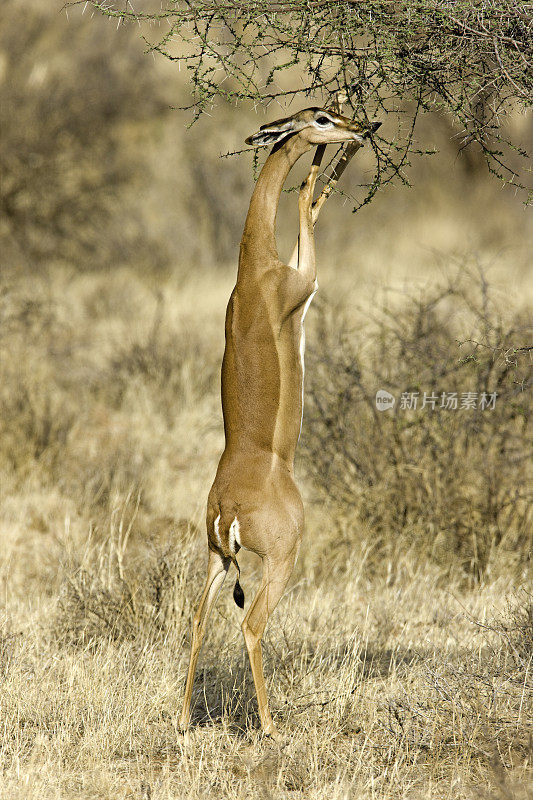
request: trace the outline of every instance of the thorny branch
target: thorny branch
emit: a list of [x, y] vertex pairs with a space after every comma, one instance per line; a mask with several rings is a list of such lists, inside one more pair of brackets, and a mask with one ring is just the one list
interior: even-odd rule
[[395, 180], [407, 183], [406, 171], [412, 154], [428, 154], [433, 151], [420, 149], [415, 138], [415, 126], [421, 113], [435, 111], [452, 116], [464, 146], [479, 146], [491, 171], [503, 181], [525, 190], [515, 158], [510, 160], [511, 149], [522, 158], [528, 156], [512, 138], [503, 122], [510, 110], [530, 108], [533, 96], [533, 3], [517, 0], [343, 0], [165, 0], [152, 12], [149, 0], [133, 4], [128, 0], [78, 0], [68, 5], [84, 4], [119, 22], [134, 21], [143, 26], [146, 48], [186, 67], [191, 77], [193, 103], [188, 108], [195, 119], [221, 98], [234, 104], [243, 103], [287, 105], [291, 100], [308, 98], [314, 104], [329, 104], [339, 91], [345, 91], [352, 115], [388, 121], [371, 141], [377, 165], [359, 207], [372, 199], [378, 187]]

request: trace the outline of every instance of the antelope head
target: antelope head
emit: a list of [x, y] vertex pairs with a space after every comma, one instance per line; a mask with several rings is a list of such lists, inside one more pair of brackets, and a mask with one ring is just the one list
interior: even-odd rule
[[288, 137], [297, 134], [311, 145], [317, 145], [333, 143], [354, 142], [363, 143], [364, 139], [380, 127], [380, 122], [361, 123], [343, 116], [328, 109], [313, 107], [301, 111], [289, 117], [261, 126], [258, 132], [248, 137], [246, 143], [256, 148], [274, 145]]

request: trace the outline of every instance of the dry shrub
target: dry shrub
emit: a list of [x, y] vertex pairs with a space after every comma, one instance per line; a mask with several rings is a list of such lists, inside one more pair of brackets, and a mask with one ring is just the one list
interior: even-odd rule
[[164, 548], [128, 547], [140, 505], [141, 495], [130, 492], [123, 501], [117, 502], [109, 517], [107, 531], [98, 544], [94, 541], [88, 544], [81, 558], [68, 552], [64, 566], [65, 579], [60, 595], [58, 611], [53, 623], [53, 631], [62, 643], [85, 647], [94, 645], [103, 640], [117, 642], [133, 642], [143, 645], [161, 641], [173, 631], [183, 633], [188, 626], [191, 612], [190, 604], [191, 588], [201, 582], [202, 559], [198, 559], [193, 539], [197, 538], [197, 530], [191, 523], [180, 531], [180, 541]]
[[77, 407], [76, 398], [58, 390], [57, 384], [64, 371], [57, 369], [58, 356], [67, 355], [58, 343], [68, 343], [70, 331], [59, 319], [55, 305], [51, 299], [38, 291], [26, 292], [5, 284], [1, 291], [0, 306], [0, 459], [11, 473], [22, 479], [37, 462], [45, 469], [53, 469], [57, 464], [74, 423]]
[[0, 683], [6, 679], [9, 673], [10, 667], [15, 655], [17, 640], [20, 636], [13, 632], [5, 620], [3, 619], [0, 624]]
[[522, 588], [514, 598], [508, 602], [506, 614], [498, 616], [490, 625], [483, 625], [482, 627], [497, 634], [512, 658], [516, 669], [527, 679], [533, 660], [533, 593], [526, 588]]
[[225, 104], [217, 109], [216, 118], [203, 122], [200, 134], [193, 129], [183, 140], [183, 161], [191, 188], [187, 198], [187, 204], [180, 212], [196, 235], [189, 244], [193, 263], [207, 266], [212, 269], [213, 265], [234, 264], [242, 233], [242, 229], [252, 188], [249, 165], [238, 157], [222, 158], [223, 154], [235, 150], [235, 141], [243, 140], [246, 135], [245, 131], [256, 124], [256, 120], [236, 119], [233, 107]]
[[0, 401], [2, 412], [2, 424], [0, 429], [3, 435], [2, 449], [10, 466], [14, 471], [24, 476], [29, 465], [40, 461], [42, 465], [46, 464], [49, 469], [57, 466], [75, 419], [75, 409], [74, 404], [66, 402], [50, 390], [50, 385], [39, 386], [39, 382], [24, 379], [15, 387], [15, 391], [6, 391]]
[[511, 624], [504, 628], [506, 636], [509, 638], [511, 647], [519, 662], [524, 668], [529, 666], [533, 657], [533, 593], [524, 589], [522, 595], [521, 602], [518, 602], [513, 609], [511, 617]]
[[[531, 735], [532, 687], [530, 674], [533, 654], [531, 648], [531, 595], [522, 591], [508, 602], [507, 612], [486, 623], [471, 616], [471, 622], [478, 630], [480, 641], [476, 653], [463, 654], [461, 658], [424, 664], [425, 682], [431, 693], [431, 706], [418, 702], [421, 696], [399, 700], [400, 710], [396, 716], [401, 720], [409, 719], [415, 728], [427, 729], [428, 717], [426, 711], [430, 710], [435, 741], [442, 750], [441, 755], [456, 753], [459, 744], [462, 754], [468, 753], [475, 767], [488, 770], [495, 789], [495, 794], [479, 795], [511, 800], [526, 797], [531, 789], [531, 760], [533, 745]], [[511, 769], [518, 764], [525, 765], [530, 781], [516, 783], [508, 776]], [[525, 657], [516, 646], [517, 642], [524, 641], [524, 633], [529, 642], [529, 652]], [[461, 731], [460, 746], [457, 738], [457, 730]]]
[[[155, 304], [156, 310], [142, 308], [133, 330], [127, 306], [98, 328], [93, 317], [79, 312], [76, 326], [70, 320], [71, 304], [83, 307], [84, 293], [76, 286], [65, 292], [60, 283], [52, 292], [41, 279], [30, 284], [6, 285], [0, 298], [0, 472], [15, 492], [28, 483], [52, 488], [74, 501], [81, 517], [92, 520], [101, 534], [105, 530], [117, 496], [125, 498], [130, 491], [141, 491], [150, 480], [154, 461], [161, 457], [161, 451], [172, 454], [172, 441], [177, 440], [173, 459], [180, 461], [178, 434], [181, 414], [217, 392], [219, 365], [200, 329], [188, 330], [187, 321], [176, 320], [160, 301]], [[158, 501], [143, 492], [140, 512], [134, 525], [144, 533], [151, 528]], [[138, 286], [131, 286], [133, 308], [146, 298], [146, 293]], [[106, 350], [100, 351], [100, 341], [105, 338]]]
[[25, 2], [22, 19], [20, 2], [4, 1], [0, 11], [0, 90], [3, 96], [0, 105], [0, 162], [2, 170], [0, 197], [3, 221], [0, 234], [5, 259], [18, 264], [22, 255], [26, 263], [40, 266], [43, 258], [66, 259], [86, 268], [108, 266], [126, 258], [136, 263], [161, 264], [165, 258], [163, 250], [152, 239], [144, 221], [122, 190], [142, 178], [144, 166], [142, 147], [129, 150], [137, 124], [160, 117], [165, 109], [153, 71], [136, 43], [134, 31], [118, 31], [96, 19], [92, 24], [75, 13], [70, 21], [55, 8], [52, 13], [45, 3]]
[[104, 384], [108, 394], [105, 400], [112, 405], [120, 406], [128, 389], [140, 382], [150, 389], [156, 407], [171, 425], [179, 407], [207, 394], [218, 392], [219, 365], [207, 352], [199, 331], [187, 329], [185, 325], [179, 330], [172, 330], [164, 326], [164, 309], [163, 300], [159, 297], [152, 327], [145, 334], [117, 347], [109, 362], [109, 368], [104, 378]]
[[[374, 555], [388, 555], [393, 564], [399, 553], [410, 551], [424, 559], [431, 557], [445, 567], [458, 567], [479, 578], [494, 561], [495, 554], [524, 564], [530, 552], [531, 536], [528, 524], [533, 499], [529, 482], [531, 399], [529, 366], [532, 327], [524, 313], [506, 321], [500, 312], [482, 273], [475, 275], [462, 270], [442, 286], [379, 308], [371, 319], [354, 328], [347, 309], [319, 303], [316, 324], [309, 347], [306, 409], [302, 442], [304, 466], [323, 495], [336, 509], [332, 517], [351, 528], [349, 540], [368, 534]], [[375, 399], [378, 389], [388, 390], [397, 398], [393, 410], [377, 411]], [[402, 393], [419, 393], [417, 410], [401, 408]], [[458, 409], [441, 408], [442, 394], [457, 393]], [[477, 408], [461, 408], [462, 393], [477, 392]], [[497, 393], [495, 408], [480, 409], [481, 393]], [[422, 408], [424, 394], [436, 396], [436, 405]]]

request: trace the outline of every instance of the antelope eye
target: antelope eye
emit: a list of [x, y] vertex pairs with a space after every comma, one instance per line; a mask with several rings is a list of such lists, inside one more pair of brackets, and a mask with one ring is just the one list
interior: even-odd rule
[[324, 116], [320, 116], [315, 120], [317, 124], [324, 126], [327, 125], [331, 124], [331, 120], [328, 118]]

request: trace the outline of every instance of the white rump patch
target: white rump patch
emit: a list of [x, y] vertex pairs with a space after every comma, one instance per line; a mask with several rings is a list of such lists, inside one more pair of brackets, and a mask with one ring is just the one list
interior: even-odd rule
[[305, 347], [305, 339], [304, 322], [306, 314], [317, 290], [317, 288], [308, 298], [305, 303], [302, 314], [301, 323], [300, 346], [300, 357], [302, 372], [302, 407], [303, 405], [303, 377], [305, 373], [304, 355]]
[[239, 523], [236, 516], [230, 525], [229, 532], [229, 547], [231, 551], [235, 554], [235, 545], [237, 544], [241, 547], [240, 534], [240, 530]]
[[300, 346], [300, 360], [302, 372], [302, 397], [301, 401], [302, 407], [302, 413], [300, 425], [300, 435], [301, 433], [303, 418], [304, 392], [304, 385], [305, 365], [304, 361], [305, 345], [305, 337], [304, 322], [306, 314], [318, 288], [317, 282], [315, 281], [316, 288], [306, 301], [304, 307], [302, 314], [301, 323]]
[[306, 301], [304, 307], [302, 315], [302, 325], [303, 325], [305, 318], [306, 314], [313, 299], [318, 289], [318, 285], [317, 287], [316, 282], [315, 280], [315, 285], [316, 287], [312, 293], [310, 295]]
[[220, 513], [216, 519], [215, 518], [214, 525], [214, 532], [219, 546], [222, 550], [222, 544], [219, 531], [219, 524], [221, 516]]

